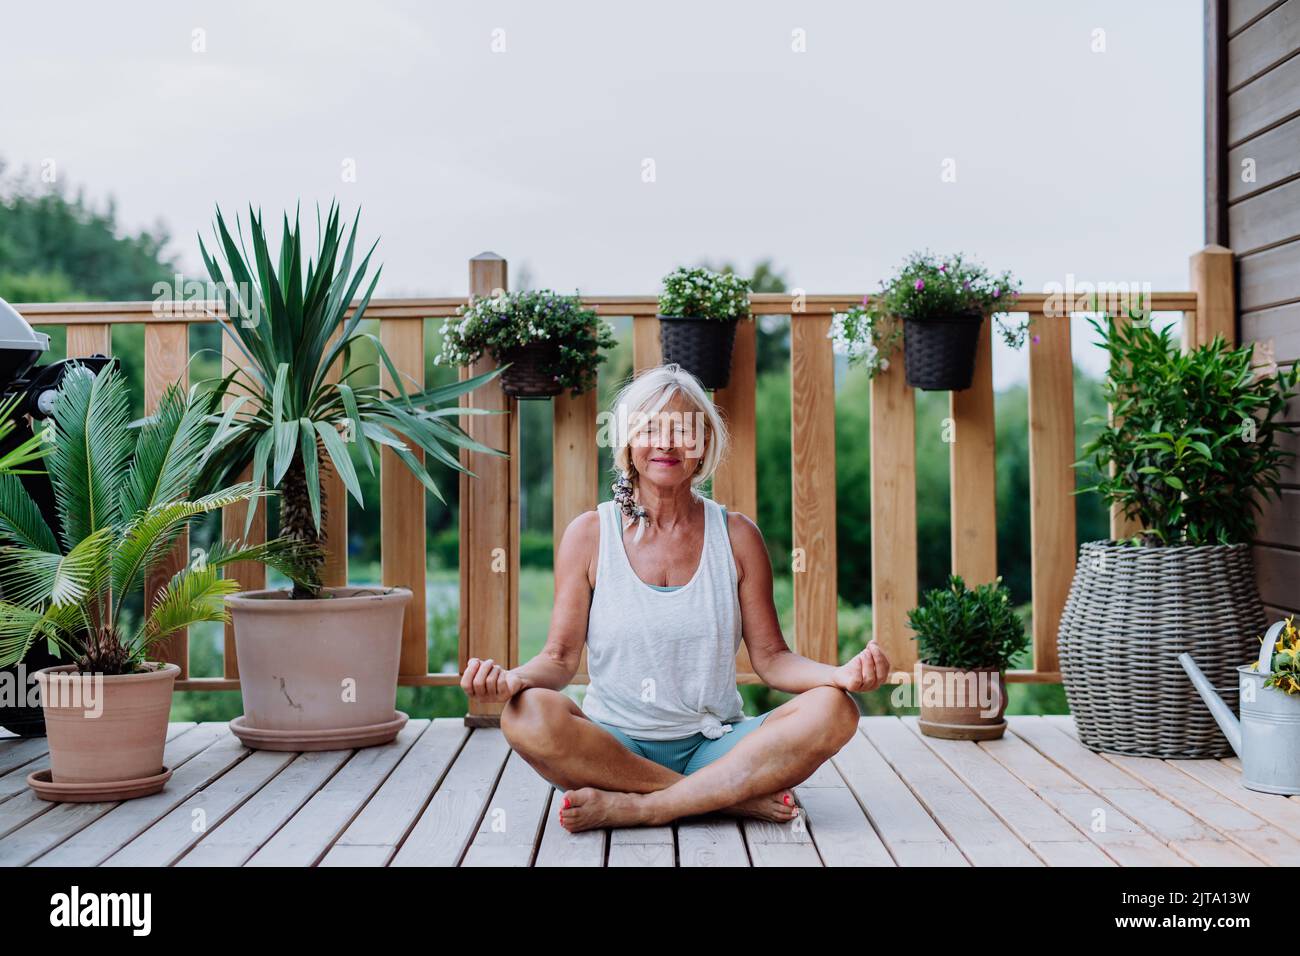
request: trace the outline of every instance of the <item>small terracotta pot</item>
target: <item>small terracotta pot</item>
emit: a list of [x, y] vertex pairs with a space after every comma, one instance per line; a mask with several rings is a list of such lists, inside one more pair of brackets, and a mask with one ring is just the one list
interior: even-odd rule
[[[931, 665], [921, 662], [920, 713], [918, 724], [923, 734], [934, 737], [962, 740], [988, 740], [1003, 737], [1006, 727], [1004, 716], [1007, 703], [1006, 675], [997, 668], [963, 669]], [[933, 702], [937, 693], [942, 702]], [[989, 716], [988, 711], [994, 709], [997, 713]], [[942, 693], [936, 692], [935, 687], [942, 688]]]
[[[311, 749], [311, 740], [342, 730], [389, 724], [395, 720], [396, 693], [404, 617], [413, 594], [408, 588], [323, 588], [323, 599], [294, 601], [284, 589], [246, 592], [226, 598], [232, 616], [244, 713], [240, 724], [258, 731], [303, 735], [304, 749]], [[259, 741], [243, 736], [245, 745], [259, 747]]]
[[74, 664], [46, 668], [37, 672], [49, 746], [52, 781], [57, 784], [122, 782], [158, 775], [163, 769], [163, 756], [174, 683], [180, 672], [178, 664], [152, 664], [146, 673], [119, 675], [78, 674]]

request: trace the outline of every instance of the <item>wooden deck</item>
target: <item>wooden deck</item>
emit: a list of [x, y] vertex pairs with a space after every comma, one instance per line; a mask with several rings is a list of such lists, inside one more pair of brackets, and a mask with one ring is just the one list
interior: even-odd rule
[[1238, 761], [1166, 761], [1098, 755], [1079, 745], [1069, 717], [1012, 717], [1006, 738], [981, 745], [920, 737], [913, 718], [863, 717], [857, 737], [795, 791], [807, 821], [781, 825], [708, 816], [666, 827], [568, 834], [556, 822], [556, 791], [508, 747], [499, 729], [467, 729], [460, 718], [412, 720], [392, 746], [302, 755], [248, 751], [222, 723], [172, 724], [165, 758], [175, 773], [163, 793], [125, 803], [53, 804], [38, 800], [25, 784], [26, 774], [47, 765], [45, 740], [0, 738], [0, 865], [213, 866], [263, 865], [810, 866], [1095, 866], [1300, 865], [1300, 799], [1254, 793], [1238, 786]]

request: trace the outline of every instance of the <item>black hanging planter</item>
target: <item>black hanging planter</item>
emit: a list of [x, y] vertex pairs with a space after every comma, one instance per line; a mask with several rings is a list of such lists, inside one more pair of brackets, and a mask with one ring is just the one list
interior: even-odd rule
[[675, 363], [697, 377], [705, 389], [715, 390], [727, 387], [730, 376], [732, 355], [738, 319], [722, 321], [689, 317], [659, 315], [662, 360], [664, 364]]
[[497, 357], [499, 364], [511, 363], [509, 367], [500, 376], [501, 387], [504, 393], [518, 399], [548, 399], [563, 392], [563, 385], [554, 378], [560, 359], [560, 346], [558, 342], [548, 341], [539, 341], [503, 350]]
[[907, 381], [910, 386], [925, 390], [961, 391], [972, 385], [976, 353], [984, 318], [980, 310], [972, 310], [944, 318], [920, 320], [904, 318], [904, 349]]

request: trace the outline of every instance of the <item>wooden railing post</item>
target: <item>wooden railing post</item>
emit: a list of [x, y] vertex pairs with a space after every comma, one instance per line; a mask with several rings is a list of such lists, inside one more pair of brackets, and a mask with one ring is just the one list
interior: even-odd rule
[[[381, 573], [384, 586], [410, 588], [413, 598], [405, 612], [399, 667], [401, 676], [422, 676], [428, 673], [428, 636], [426, 616], [426, 492], [422, 483], [389, 447], [381, 449], [380, 476]], [[417, 317], [380, 319], [380, 340], [399, 374], [403, 376], [402, 387], [408, 391], [424, 386], [424, 319]], [[381, 373], [381, 384], [395, 394], [401, 394], [391, 375], [385, 367]], [[417, 461], [424, 461], [423, 452], [409, 440], [407, 446]]]
[[1076, 459], [1070, 317], [1068, 311], [1060, 315], [1039, 313], [1033, 317], [1034, 332], [1030, 346], [1028, 396], [1032, 617], [1033, 639], [1033, 668], [1038, 680], [1059, 672], [1057, 631], [1075, 569], [1077, 540], [1073, 463]]
[[[731, 440], [730, 451], [714, 475], [712, 481], [713, 498], [730, 510], [757, 521], [756, 454], [756, 380], [757, 316], [738, 323], [728, 387], [715, 391], [714, 400], [725, 420]], [[736, 657], [738, 680], [743, 682], [756, 680], [747, 648], [743, 643]]]
[[[1110, 539], [1117, 541], [1130, 540], [1142, 531], [1140, 521], [1126, 513], [1124, 507], [1116, 502], [1110, 506], [1109, 517]], [[1117, 327], [1124, 328], [1130, 324], [1132, 319], [1126, 310], [1116, 310], [1113, 319]], [[1114, 414], [1113, 406], [1108, 406], [1107, 414], [1111, 425], [1115, 427], [1121, 423]], [[1109, 468], [1110, 474], [1114, 476], [1117, 470], [1116, 465], [1112, 460]], [[1110, 375], [1117, 371], [1112, 367]]]
[[[222, 516], [222, 535], [227, 540], [236, 541], [243, 540], [252, 546], [266, 541], [268, 500], [260, 500], [257, 505], [251, 525], [247, 522], [248, 504], [242, 503], [224, 508]], [[247, 591], [265, 589], [267, 582], [266, 567], [261, 562], [249, 561], [232, 564], [225, 571], [225, 576], [239, 581], [241, 589]], [[222, 375], [229, 375], [234, 369], [247, 366], [247, 360], [228, 332], [222, 329]], [[238, 679], [238, 665], [233, 624], [229, 622], [225, 625], [223, 672], [225, 679]], [[236, 378], [232, 391], [225, 401], [228, 406], [237, 395], [247, 391], [252, 378]], [[237, 479], [248, 482], [252, 477], [252, 465], [248, 464]], [[245, 537], [246, 524], [249, 532]]]
[[111, 326], [107, 324], [79, 324], [66, 326], [66, 340], [65, 357], [70, 358], [90, 357], [95, 354], [111, 355]]
[[901, 356], [870, 382], [870, 472], [872, 636], [888, 657], [894, 672], [912, 672], [917, 662], [917, 647], [907, 623], [907, 612], [916, 605], [918, 596], [918, 569], [915, 428], [915, 394], [907, 381]]
[[[497, 379], [461, 398], [464, 406], [508, 411], [507, 415], [469, 416], [464, 427], [474, 439], [510, 454], [508, 459], [462, 451], [461, 460], [477, 477], [460, 475], [461, 671], [470, 657], [493, 660], [505, 667], [514, 666], [518, 655], [519, 496], [518, 459], [519, 449], [517, 403], [503, 392]], [[507, 288], [507, 261], [493, 253], [484, 253], [469, 260], [469, 295], [484, 296]], [[466, 720], [468, 726], [497, 726], [503, 705], [471, 702]], [[463, 379], [494, 369], [497, 363], [487, 355], [460, 372]]]
[[838, 664], [838, 570], [837, 566], [834, 357], [829, 337], [830, 314], [791, 316], [791, 415], [793, 571], [795, 652], [826, 664]]
[[[553, 444], [552, 449], [553, 485], [553, 567], [558, 567], [558, 553], [566, 528], [579, 515], [596, 508], [599, 498], [598, 452], [596, 437], [598, 402], [597, 388], [593, 388], [575, 398], [566, 390], [553, 398]], [[581, 675], [587, 674], [587, 657], [585, 643], [577, 671]]]
[[[154, 414], [167, 387], [175, 382], [184, 390], [188, 384], [188, 324], [184, 322], [152, 322], [145, 325], [144, 334], [144, 401], [146, 414]], [[188, 534], [183, 532], [170, 554], [147, 575], [145, 596], [146, 608], [153, 606], [153, 596], [188, 562]], [[180, 666], [179, 681], [189, 678], [188, 629], [181, 629], [158, 644], [158, 659]]]
[[1189, 348], [1207, 344], [1217, 335], [1221, 335], [1230, 347], [1237, 342], [1235, 302], [1234, 259], [1232, 251], [1220, 245], [1210, 245], [1192, 255], [1190, 261], [1191, 286], [1196, 295], [1197, 305], [1194, 315], [1184, 317], [1184, 345]]
[[[322, 583], [328, 587], [345, 587], [348, 582], [348, 494], [344, 482], [332, 464], [328, 455], [322, 455], [320, 465], [320, 481], [325, 514], [322, 519], [322, 542], [326, 555], [322, 575]], [[342, 358], [335, 362], [326, 377], [328, 382], [337, 382], [342, 372]], [[330, 341], [335, 343], [342, 333], [341, 326]], [[421, 673], [427, 672], [427, 654], [422, 658], [425, 662]], [[353, 429], [360, 428], [360, 423], [353, 423]]]
[[993, 581], [997, 574], [996, 459], [994, 396], [992, 380], [992, 347], [993, 321], [990, 316], [982, 325], [977, 348], [973, 380], [969, 389], [950, 392], [951, 439], [950, 449], [951, 567], [971, 587]]

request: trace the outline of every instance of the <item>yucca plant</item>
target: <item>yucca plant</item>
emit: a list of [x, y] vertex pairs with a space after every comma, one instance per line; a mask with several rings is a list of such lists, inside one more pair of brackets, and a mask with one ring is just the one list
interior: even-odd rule
[[[304, 246], [299, 216], [291, 223], [285, 215], [277, 266], [272, 256], [261, 216], [249, 208], [250, 253], [245, 249], [242, 225], [236, 220], [237, 243], [218, 207], [214, 229], [221, 261], [200, 242], [201, 253], [211, 280], [227, 291], [222, 326], [243, 355], [246, 365], [218, 383], [218, 398], [238, 391], [220, 419], [204, 462], [203, 483], [218, 486], [252, 465], [252, 483], [280, 489], [280, 531], [308, 545], [319, 543], [322, 518], [329, 507], [320, 484], [323, 463], [328, 462], [358, 504], [365, 506], [349, 446], [355, 444], [366, 467], [373, 473], [378, 446], [388, 446], [438, 499], [446, 502], [429, 469], [433, 461], [472, 475], [457, 459], [457, 447], [503, 457], [504, 453], [475, 441], [453, 420], [458, 415], [494, 413], [456, 405], [458, 398], [500, 374], [498, 370], [443, 386], [409, 392], [378, 336], [358, 330], [381, 270], [377, 269], [353, 310], [352, 304], [363, 283], [375, 245], [371, 246], [353, 271], [357, 220], [345, 231], [336, 204], [332, 204], [323, 227], [319, 226], [314, 258], [303, 263]], [[378, 369], [378, 362], [354, 363], [354, 350], [368, 342], [396, 384], [396, 391], [360, 381], [359, 374]], [[294, 598], [320, 597], [320, 586], [295, 585]], [[425, 464], [415, 458], [408, 441], [430, 457]]]
[[0, 474], [0, 655], [0, 667], [22, 661], [36, 640], [47, 640], [53, 653], [71, 658], [81, 671], [113, 675], [137, 672], [154, 645], [183, 628], [201, 621], [226, 621], [225, 596], [239, 590], [239, 582], [219, 576], [222, 568], [235, 561], [260, 561], [298, 580], [314, 581], [314, 555], [295, 540], [282, 538], [250, 546], [220, 542], [176, 573], [156, 591], [142, 616], [124, 612], [131, 598], [143, 594], [150, 571], [160, 566], [195, 517], [264, 495], [253, 483], [242, 483], [200, 496], [190, 496], [198, 462], [211, 430], [212, 398], [193, 389], [188, 396], [174, 385], [163, 394], [157, 413], [136, 429], [130, 424], [128, 385], [114, 365], [106, 365], [97, 375], [84, 371], [66, 376], [52, 412], [52, 437], [45, 462], [54, 488], [59, 528], [51, 528], [15, 473]]

